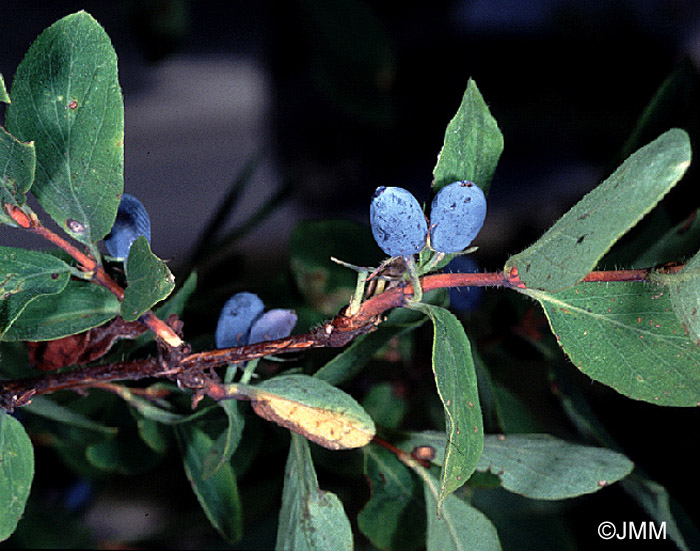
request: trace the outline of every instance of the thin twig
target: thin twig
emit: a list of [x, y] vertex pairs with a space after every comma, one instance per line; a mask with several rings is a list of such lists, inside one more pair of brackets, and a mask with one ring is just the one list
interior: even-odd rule
[[[388, 310], [404, 306], [413, 293], [412, 285], [407, 282], [400, 286], [391, 288], [364, 301], [356, 313], [348, 316], [343, 310], [333, 319], [307, 333], [245, 346], [191, 353], [185, 344], [177, 349], [165, 348], [158, 359], [139, 360], [87, 367], [59, 373], [53, 373], [40, 378], [0, 381], [0, 407], [11, 409], [28, 404], [35, 395], [52, 393], [59, 390], [85, 388], [115, 381], [163, 377], [175, 380], [183, 387], [193, 389], [201, 396], [205, 394], [217, 399], [224, 395], [223, 384], [204, 372], [214, 368], [236, 362], [248, 361], [266, 356], [327, 347], [343, 347], [359, 336], [374, 330], [381, 321], [381, 316]], [[488, 273], [454, 273], [429, 275], [420, 279], [424, 291], [441, 288], [469, 286], [525, 288], [515, 269], [508, 274], [500, 272]], [[583, 282], [649, 282], [652, 269], [593, 271], [584, 278]], [[663, 273], [671, 273], [681, 270], [681, 265], [662, 268]], [[175, 330], [154, 316], [152, 317], [175, 334]]]
[[[114, 281], [108, 273], [97, 262], [93, 256], [82, 251], [62, 237], [42, 225], [34, 213], [27, 214], [19, 207], [5, 203], [4, 208], [7, 213], [20, 227], [40, 236], [64, 251], [79, 263], [79, 269], [87, 274], [91, 274], [93, 280], [107, 289], [121, 302], [124, 297], [124, 289]], [[147, 327], [169, 347], [176, 349], [181, 347], [185, 344], [180, 337], [166, 324], [149, 311], [139, 318]]]

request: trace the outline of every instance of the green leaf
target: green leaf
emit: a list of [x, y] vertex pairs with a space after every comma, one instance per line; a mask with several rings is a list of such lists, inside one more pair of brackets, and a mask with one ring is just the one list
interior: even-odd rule
[[330, 449], [346, 449], [364, 446], [373, 438], [376, 429], [372, 420], [364, 410], [350, 395], [320, 379], [299, 374], [277, 376], [258, 385], [250, 388], [253, 409], [261, 417], [302, 435], [315, 443]]
[[4, 339], [5, 333], [12, 325], [28, 304], [40, 296], [60, 293], [66, 286], [70, 276], [70, 267], [59, 259], [49, 254], [8, 247], [0, 247], [0, 338]]
[[700, 252], [690, 259], [680, 271], [673, 274], [657, 274], [659, 281], [667, 284], [673, 309], [677, 317], [696, 344], [700, 346], [700, 318], [697, 313], [700, 306]]
[[123, 189], [123, 156], [124, 124], [123, 103], [117, 73], [117, 58], [106, 31], [88, 14], [82, 11], [63, 18], [44, 31], [33, 43], [17, 69], [12, 87], [12, 103], [7, 107], [6, 121], [8, 131], [24, 142], [35, 141], [37, 161], [36, 180], [31, 190], [41, 205], [54, 220], [73, 237], [86, 244], [102, 239], [111, 229]]
[[442, 503], [439, 517], [436, 513], [439, 501], [438, 482], [427, 473], [424, 479], [424, 489], [427, 518], [427, 551], [499, 551], [501, 547], [497, 532], [490, 520], [481, 512], [453, 494], [446, 497]]
[[52, 340], [79, 333], [102, 324], [116, 317], [120, 312], [120, 304], [114, 295], [104, 288], [89, 282], [69, 280], [61, 293], [39, 297], [28, 304], [12, 325], [3, 335], [3, 340], [39, 341]]
[[34, 472], [34, 457], [32, 444], [21, 423], [3, 410], [0, 410], [0, 541], [7, 539], [15, 530], [24, 510], [29, 495]]
[[289, 454], [285, 470], [284, 488], [277, 532], [276, 551], [331, 551], [352, 550], [353, 546], [350, 523], [339, 499], [335, 494], [320, 489], [312, 461], [308, 442], [300, 436], [292, 434]]
[[134, 408], [144, 418], [161, 424], [170, 425], [188, 421], [192, 417], [188, 415], [175, 413], [157, 405], [152, 401], [134, 394], [129, 388], [122, 386], [113, 391], [128, 404]]
[[615, 242], [653, 208], [683, 175], [690, 163], [691, 153], [689, 137], [682, 129], [671, 129], [632, 155], [607, 179], [584, 197], [560, 219], [532, 246], [510, 258], [505, 265], [506, 274], [516, 267], [519, 277], [527, 287], [554, 292], [572, 287], [593, 269], [599, 260]]
[[224, 411], [228, 420], [226, 428], [218, 437], [203, 462], [202, 477], [206, 479], [215, 474], [221, 467], [229, 462], [233, 454], [236, 450], [241, 439], [244, 426], [244, 419], [239, 410], [238, 402], [234, 400], [222, 400], [217, 403]]
[[19, 206], [25, 204], [25, 195], [32, 185], [35, 175], [36, 158], [34, 144], [19, 141], [0, 127], [0, 222], [14, 227], [18, 226], [5, 211], [5, 205]]
[[436, 192], [446, 185], [461, 180], [470, 180], [487, 193], [504, 145], [503, 137], [498, 127], [474, 81], [470, 78], [458, 111], [447, 127], [443, 146], [433, 173], [433, 188]]
[[175, 287], [174, 277], [164, 262], [151, 252], [148, 242], [144, 236], [140, 236], [133, 243], [130, 249], [126, 264], [126, 273], [128, 285], [125, 290], [121, 308], [121, 317], [127, 321], [135, 321], [155, 304], [168, 296]]
[[238, 540], [242, 534], [242, 512], [235, 473], [230, 463], [223, 464], [215, 473], [208, 477], [203, 476], [204, 460], [212, 446], [213, 442], [206, 434], [193, 423], [177, 425], [176, 431], [182, 452], [185, 471], [200, 504], [211, 524], [225, 539], [232, 543]]
[[369, 227], [348, 221], [340, 220], [324, 220], [322, 221], [303, 221], [294, 228], [290, 241], [290, 260], [292, 272], [298, 287], [307, 302], [317, 310], [326, 315], [335, 315], [340, 307], [346, 305], [355, 288], [356, 282], [356, 272], [330, 261], [331, 256], [356, 265], [365, 266], [376, 266], [381, 259], [380, 251], [373, 239]]
[[171, 440], [172, 431], [168, 426], [160, 423], [149, 418], [143, 417], [137, 419], [137, 430], [140, 437], [149, 448], [159, 454], [165, 454], [168, 450]]
[[8, 104], [11, 103], [10, 98], [7, 92], [5, 84], [4, 79], [1, 73], [0, 74], [0, 102]]
[[444, 462], [441, 475], [441, 485], [438, 503], [441, 506], [447, 496], [465, 483], [474, 471], [482, 452], [484, 435], [482, 415], [478, 395], [476, 374], [469, 341], [459, 320], [451, 312], [441, 307], [422, 304], [417, 306], [430, 317], [434, 325], [432, 360], [437, 389], [444, 407], [447, 437]]
[[396, 455], [376, 445], [364, 447], [364, 472], [371, 484], [371, 497], [357, 517], [358, 527], [376, 548], [406, 551], [420, 545], [424, 541], [425, 513], [419, 489], [409, 469], [397, 459]]
[[632, 282], [587, 283], [554, 294], [527, 288], [519, 291], [540, 302], [560, 345], [577, 368], [590, 377], [613, 388], [625, 396], [659, 405], [693, 407], [700, 403], [700, 374], [697, 369], [700, 358], [700, 349], [690, 340], [673, 312], [669, 292], [663, 287]]
[[36, 396], [32, 398], [31, 403], [21, 409], [23, 411], [28, 412], [57, 422], [63, 425], [95, 432], [101, 435], [111, 436], [115, 436], [119, 430], [115, 427], [109, 427], [95, 421], [84, 415], [59, 404], [45, 396]]
[[477, 470], [481, 472], [490, 472], [499, 476], [504, 488], [515, 493], [535, 499], [552, 500], [565, 499], [596, 491], [627, 476], [635, 466], [626, 456], [612, 450], [569, 443], [545, 434], [514, 434], [506, 436], [488, 435]]

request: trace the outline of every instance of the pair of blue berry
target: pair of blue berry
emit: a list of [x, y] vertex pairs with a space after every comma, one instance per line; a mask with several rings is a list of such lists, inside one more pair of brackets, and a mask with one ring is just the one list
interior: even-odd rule
[[288, 337], [297, 323], [297, 315], [294, 310], [278, 309], [271, 309], [264, 313], [264, 303], [256, 294], [248, 292], [239, 292], [230, 297], [222, 308], [215, 333], [216, 348], [229, 348]]
[[486, 216], [486, 200], [482, 190], [471, 181], [458, 181], [443, 187], [432, 200], [430, 216], [430, 229], [418, 200], [407, 190], [400, 187], [378, 187], [373, 196], [370, 207], [370, 222], [373, 235], [380, 248], [390, 256], [408, 256], [419, 253], [428, 245], [432, 250], [442, 253], [458, 253], [466, 249], [479, 232]]

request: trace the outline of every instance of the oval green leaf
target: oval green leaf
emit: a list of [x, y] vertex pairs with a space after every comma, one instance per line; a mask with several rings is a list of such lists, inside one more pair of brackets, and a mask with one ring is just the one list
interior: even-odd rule
[[308, 442], [298, 435], [292, 434], [289, 454], [285, 470], [284, 484], [275, 551], [351, 551], [353, 547], [351, 525], [341, 503], [335, 494], [320, 489], [312, 461]]
[[527, 288], [519, 291], [540, 302], [560, 345], [577, 368], [593, 379], [609, 386], [626, 396], [658, 405], [694, 407], [700, 404], [700, 350], [689, 337], [674, 313], [668, 291], [665, 287], [632, 282], [585, 283], [554, 294]]
[[34, 458], [32, 444], [21, 423], [6, 412], [0, 409], [0, 541], [7, 539], [15, 530], [24, 510], [29, 495], [34, 472]]
[[279, 376], [265, 381], [251, 390], [253, 410], [260, 416], [301, 435], [318, 444], [329, 449], [346, 449], [364, 446], [370, 442], [376, 431], [373, 421], [360, 405], [348, 394], [318, 378], [299, 374]]
[[481, 94], [473, 80], [469, 79], [468, 84], [458, 111], [448, 125], [445, 134], [444, 143], [433, 172], [433, 188], [436, 193], [443, 187], [456, 181], [470, 180], [487, 193], [504, 145], [503, 137]]
[[61, 260], [49, 254], [8, 247], [0, 247], [0, 340], [5, 340], [5, 333], [12, 325], [28, 304], [35, 299], [43, 295], [51, 295], [61, 292], [67, 285], [70, 275], [70, 267]]
[[477, 467], [479, 472], [491, 472], [499, 477], [504, 488], [510, 491], [533, 499], [554, 500], [564, 499], [597, 491], [625, 477], [632, 471], [634, 464], [624, 455], [608, 449], [574, 444], [558, 439], [546, 434], [515, 434], [504, 436], [490, 435], [486, 437], [484, 451]]
[[109, 232], [114, 221], [123, 187], [123, 154], [124, 124], [123, 103], [117, 73], [117, 57], [106, 31], [88, 14], [82, 11], [63, 18], [48, 28], [35, 40], [17, 69], [11, 90], [12, 102], [7, 108], [6, 123], [8, 131], [24, 142], [35, 141], [37, 161], [36, 180], [31, 190], [41, 205], [56, 222], [73, 237], [86, 244], [97, 241]]
[[126, 264], [127, 287], [124, 292], [124, 298], [122, 302], [121, 311], [122, 318], [127, 321], [134, 321], [155, 304], [168, 296], [175, 287], [174, 277], [164, 262], [151, 252], [148, 242], [144, 236], [140, 236], [133, 243], [130, 249]]
[[464, 484], [473, 473], [482, 453], [484, 436], [483, 421], [477, 387], [476, 373], [469, 341], [459, 320], [450, 312], [443, 307], [421, 304], [416, 306], [433, 320], [434, 330], [432, 357], [434, 374], [438, 392], [444, 406], [447, 438], [444, 462], [441, 475], [441, 486], [438, 504], [442, 505], [446, 497]]
[[230, 543], [237, 541], [242, 535], [242, 511], [235, 474], [230, 463], [225, 463], [214, 473], [207, 477], [203, 476], [204, 462], [214, 442], [200, 429], [194, 423], [187, 423], [177, 426], [176, 431], [182, 452], [185, 471], [187, 477], [203, 510], [214, 528]]
[[64, 288], [60, 293], [38, 297], [27, 305], [11, 326], [3, 335], [3, 340], [12, 341], [37, 341], [52, 340], [79, 333], [100, 325], [116, 317], [120, 312], [120, 304], [114, 295], [104, 288], [89, 282], [69, 280]]
[[442, 503], [439, 517], [436, 512], [438, 502], [437, 493], [437, 482], [427, 474], [428, 481], [424, 476], [424, 489], [427, 518], [427, 532], [426, 547], [428, 551], [500, 551], [501, 545], [495, 527], [483, 513], [454, 495], [447, 496]]
[[572, 287], [590, 272], [613, 244], [655, 206], [683, 175], [690, 164], [691, 154], [690, 140], [686, 132], [680, 129], [671, 129], [629, 157], [612, 175], [584, 197], [549, 229], [535, 244], [510, 258], [505, 265], [505, 271], [508, 275], [516, 267], [518, 275], [527, 287], [554, 292]]

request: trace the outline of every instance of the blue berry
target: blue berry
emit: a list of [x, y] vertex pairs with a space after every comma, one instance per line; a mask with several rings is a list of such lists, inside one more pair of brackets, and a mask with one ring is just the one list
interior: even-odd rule
[[408, 190], [398, 187], [382, 187], [377, 188], [373, 196], [370, 207], [370, 221], [372, 233], [379, 247], [387, 254], [391, 256], [406, 256], [418, 253], [425, 247], [428, 231], [427, 223], [421, 207], [415, 197]]
[[125, 193], [122, 196], [118, 209], [116, 219], [110, 232], [104, 240], [105, 245], [110, 255], [118, 259], [122, 260], [128, 257], [129, 251], [133, 242], [141, 235], [145, 236], [150, 245], [151, 235], [151, 225], [149, 216], [145, 208], [141, 202], [132, 195]]
[[239, 292], [228, 299], [221, 311], [215, 334], [216, 348], [225, 348], [248, 345], [251, 326], [263, 313], [264, 309], [264, 303], [257, 295], [247, 292]]
[[256, 320], [251, 328], [248, 344], [252, 344], [260, 342], [288, 337], [292, 331], [297, 322], [297, 315], [294, 310], [278, 309], [272, 309], [265, 313]]
[[479, 232], [484, 222], [486, 214], [486, 200], [482, 190], [472, 182], [466, 181], [458, 181], [443, 187], [434, 198], [431, 205], [431, 216], [430, 247], [436, 251], [446, 253], [455, 253], [463, 251], [469, 245]]

